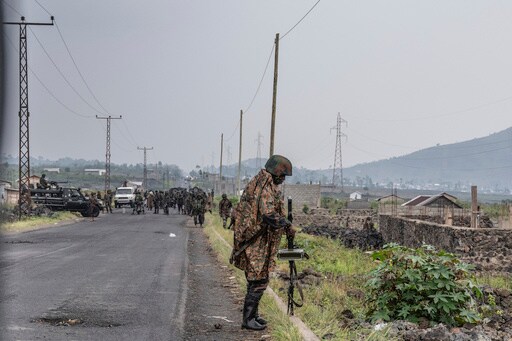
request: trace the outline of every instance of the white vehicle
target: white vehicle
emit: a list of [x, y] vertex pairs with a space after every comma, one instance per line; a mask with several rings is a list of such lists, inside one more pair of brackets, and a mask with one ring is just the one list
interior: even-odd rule
[[118, 187], [115, 194], [114, 198], [114, 202], [115, 208], [118, 208], [124, 205], [128, 205], [132, 208], [135, 201], [135, 188], [131, 187]]

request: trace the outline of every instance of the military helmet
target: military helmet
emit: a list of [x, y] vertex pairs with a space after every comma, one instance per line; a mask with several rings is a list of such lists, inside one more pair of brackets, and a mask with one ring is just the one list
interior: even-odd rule
[[46, 177], [46, 174], [44, 172], [41, 176], [42, 178]]
[[265, 169], [270, 173], [275, 176], [292, 176], [292, 165], [290, 161], [286, 157], [279, 155], [272, 155], [268, 160], [265, 165]]
[[222, 198], [225, 199], [227, 198], [227, 195], [226, 194], [222, 194]]

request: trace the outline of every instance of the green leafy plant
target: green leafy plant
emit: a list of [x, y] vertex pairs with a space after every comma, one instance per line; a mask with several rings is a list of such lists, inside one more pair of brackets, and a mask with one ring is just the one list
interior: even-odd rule
[[482, 292], [473, 282], [471, 272], [472, 266], [461, 262], [455, 255], [442, 251], [436, 251], [434, 247], [426, 245], [416, 249], [407, 248], [394, 243], [385, 245], [383, 249], [373, 253], [372, 258], [381, 262], [379, 266], [370, 273], [370, 277], [366, 284], [367, 295], [366, 301], [368, 308], [367, 316], [373, 321], [407, 320], [413, 322], [417, 322], [424, 319], [434, 322], [440, 322], [450, 325], [461, 325], [465, 323], [476, 323], [480, 321], [481, 317], [476, 310], [474, 298], [482, 298]]
[[308, 214], [309, 212], [309, 206], [306, 204], [304, 204], [302, 209], [303, 213]]

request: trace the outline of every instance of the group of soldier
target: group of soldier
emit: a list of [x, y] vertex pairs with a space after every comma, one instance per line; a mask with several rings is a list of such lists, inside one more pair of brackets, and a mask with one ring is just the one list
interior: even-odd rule
[[139, 189], [136, 193], [135, 202], [133, 206], [132, 215], [140, 209], [144, 214], [146, 209], [150, 212], [153, 211], [154, 214], [159, 214], [162, 209], [165, 215], [169, 215], [170, 208], [177, 209], [178, 213], [194, 217], [194, 223], [202, 226], [204, 222], [204, 215], [207, 211], [211, 212], [211, 208], [213, 199], [213, 192], [206, 193], [205, 191], [197, 187], [189, 189], [178, 187], [172, 188], [167, 191], [159, 190], [152, 191], [152, 190], [143, 192]]

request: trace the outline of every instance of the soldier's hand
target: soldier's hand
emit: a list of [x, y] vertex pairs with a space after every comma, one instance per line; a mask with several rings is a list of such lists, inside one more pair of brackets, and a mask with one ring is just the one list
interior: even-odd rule
[[287, 228], [291, 226], [291, 222], [287, 219], [283, 217], [279, 219], [279, 226], [283, 228]]
[[286, 235], [289, 237], [295, 237], [295, 235], [297, 231], [291, 226], [290, 227], [286, 229]]

